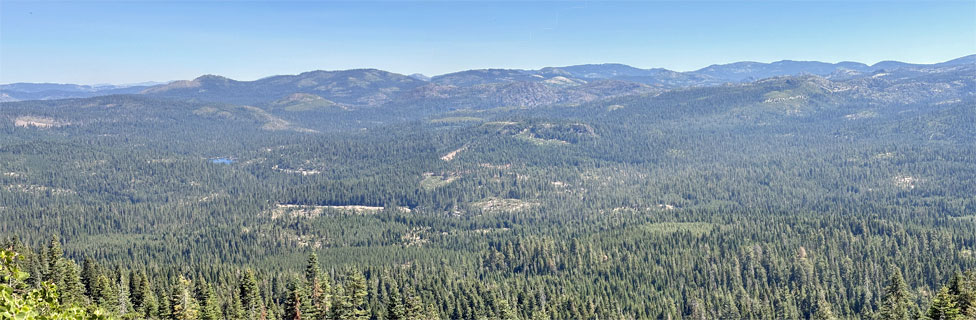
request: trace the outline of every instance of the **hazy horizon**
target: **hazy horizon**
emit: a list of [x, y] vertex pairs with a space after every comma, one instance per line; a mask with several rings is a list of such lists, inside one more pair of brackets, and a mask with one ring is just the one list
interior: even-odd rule
[[[743, 62], [772, 63], [782, 61], [809, 61], [830, 63], [834, 64], [844, 62], [862, 63], [870, 66], [880, 62], [889, 61], [898, 61], [890, 59], [875, 61], [870, 63], [859, 61], [842, 60], [838, 61], [802, 60], [779, 59], [781, 60], [767, 61], [743, 60], [709, 64], [698, 68], [687, 70], [677, 70], [655, 66], [644, 67], [626, 63], [616, 62], [583, 63], [575, 65], [621, 64], [642, 69], [647, 69], [662, 68], [674, 71], [683, 72], [697, 71], [713, 65], [719, 65]], [[92, 86], [118, 86], [152, 84], [163, 84], [175, 81], [187, 80], [191, 80], [204, 75], [212, 75], [209, 73], [202, 73], [188, 78], [160, 80], [150, 79], [139, 81], [120, 83], [80, 83], [58, 82], [0, 82], [0, 85], [6, 85], [18, 83], [70, 84]], [[471, 70], [500, 69], [537, 70], [548, 67], [565, 67], [574, 65], [561, 65], [559, 66], [552, 65], [550, 66], [545, 66], [526, 68], [498, 68], [496, 67], [458, 70], [439, 74], [426, 74], [418, 72], [397, 72], [389, 70], [383, 70], [404, 75], [410, 75], [419, 74], [430, 77]], [[214, 75], [222, 76], [239, 81], [253, 81], [275, 76], [284, 75], [294, 75], [306, 72], [317, 71], [334, 71], [364, 69], [379, 69], [370, 67], [358, 67], [360, 68], [338, 69], [311, 69], [295, 73], [287, 73], [269, 74], [255, 78], [241, 79], [218, 74], [211, 74]], [[976, 53], [961, 56], [938, 61], [928, 62], [904, 61], [899, 62], [914, 64], [932, 64], [944, 62], [976, 54]]]
[[874, 63], [887, 60], [927, 64], [941, 62], [976, 53], [976, 2], [786, 2], [653, 2], [649, 3], [591, 2], [422, 3], [416, 2], [317, 3], [215, 2], [194, 3], [124, 2], [31, 2], [5, 1], [0, 4], [0, 83], [32, 82], [90, 84], [116, 84], [191, 79], [204, 74], [215, 74], [239, 80], [252, 80], [279, 74], [295, 74], [307, 71], [373, 68], [404, 74], [420, 73], [430, 76], [466, 70], [492, 68], [523, 69], [584, 64], [621, 63], [640, 68], [662, 68], [678, 71], [692, 71], [712, 65], [744, 61], [770, 62], [782, 60]]

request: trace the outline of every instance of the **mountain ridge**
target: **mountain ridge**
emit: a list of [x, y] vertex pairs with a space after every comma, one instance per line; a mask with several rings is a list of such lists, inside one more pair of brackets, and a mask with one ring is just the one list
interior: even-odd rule
[[466, 70], [429, 77], [421, 74], [406, 75], [373, 68], [365, 68], [342, 70], [314, 70], [292, 75], [274, 75], [251, 81], [241, 81], [218, 75], [206, 74], [190, 80], [179, 80], [151, 86], [141, 85], [98, 86], [42, 83], [17, 83], [0, 85], [0, 101], [41, 100], [90, 97], [99, 95], [140, 93], [198, 100], [248, 104], [270, 103], [296, 93], [313, 94], [344, 105], [374, 106], [393, 100], [398, 95], [431, 84], [462, 87], [518, 82], [538, 82], [556, 86], [576, 86], [599, 80], [613, 80], [638, 83], [664, 89], [754, 81], [771, 77], [810, 74], [828, 77], [839, 77], [905, 68], [949, 67], [966, 64], [976, 64], [976, 54], [932, 64], [916, 64], [897, 61], [881, 61], [871, 65], [850, 61], [833, 62], [782, 60], [767, 63], [747, 61], [711, 65], [697, 70], [681, 72], [662, 68], [643, 69], [620, 63], [581, 64], [558, 67], [544, 67], [536, 70], [495, 68]]

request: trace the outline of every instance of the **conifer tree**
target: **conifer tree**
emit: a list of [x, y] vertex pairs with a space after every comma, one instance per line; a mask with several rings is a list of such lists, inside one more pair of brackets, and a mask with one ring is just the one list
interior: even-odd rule
[[532, 314], [532, 320], [547, 320], [551, 319], [549, 313], [544, 310], [538, 309], [540, 310], [535, 310]]
[[821, 291], [818, 295], [813, 316], [810, 318], [816, 320], [832, 320], [836, 319], [831, 306], [825, 297], [824, 293]]
[[51, 237], [47, 251], [47, 265], [45, 269], [44, 277], [46, 281], [49, 281], [59, 288], [64, 288], [64, 279], [66, 275], [66, 270], [64, 270], [63, 256], [63, 252], [59, 238], [56, 235]]
[[365, 279], [361, 274], [355, 271], [350, 271], [346, 273], [342, 286], [337, 285], [336, 290], [333, 294], [332, 304], [332, 308], [329, 314], [329, 319], [337, 320], [341, 319], [344, 320], [348, 319], [355, 320], [366, 319], [369, 315], [365, 305], [365, 299], [367, 294]]
[[700, 299], [695, 298], [689, 302], [688, 311], [686, 318], [689, 319], [702, 320], [707, 319], [707, 312], [703, 303]]
[[775, 317], [781, 319], [794, 319], [799, 318], [799, 311], [791, 294], [784, 290], [778, 290], [774, 297]]
[[338, 320], [347, 319], [351, 316], [353, 307], [352, 300], [350, 296], [345, 292], [347, 291], [345, 287], [340, 285], [340, 283], [337, 283], [332, 293], [332, 303], [331, 301], [332, 308], [329, 309], [329, 313], [328, 320]]
[[441, 319], [441, 318], [437, 309], [432, 303], [428, 303], [426, 310], [427, 310], [427, 319]]
[[271, 294], [266, 294], [263, 296], [269, 297], [263, 302], [264, 307], [261, 314], [260, 319], [282, 319], [283, 311], [281, 307], [277, 302], [277, 300], [271, 298]]
[[894, 269], [889, 279], [888, 285], [884, 288], [882, 301], [878, 315], [878, 319], [903, 320], [915, 319], [910, 295], [901, 273], [899, 269]]
[[93, 297], [94, 302], [102, 308], [108, 310], [115, 310], [118, 303], [118, 289], [113, 281], [109, 277], [109, 276], [103, 273], [99, 273], [95, 281], [94, 290], [96, 290]]
[[57, 287], [47, 282], [42, 283], [40, 288], [32, 288], [23, 282], [29, 278], [30, 274], [23, 272], [15, 261], [23, 257], [11, 249], [0, 247], [0, 319], [86, 319], [96, 320], [107, 319], [103, 310], [95, 308], [83, 308], [77, 305], [60, 303], [57, 298], [59, 294]]
[[510, 304], [507, 299], [501, 298], [495, 298], [498, 304], [499, 314], [499, 318], [503, 320], [518, 320], [518, 314], [516, 310]]
[[85, 292], [87, 296], [92, 297], [96, 297], [98, 289], [98, 277], [100, 272], [99, 267], [97, 263], [94, 259], [87, 255], [84, 259], [82, 268], [81, 277], [85, 288]]
[[[160, 300], [154, 290], [148, 289], [145, 298], [144, 296], [142, 311], [141, 309], [141, 314], [144, 314], [146, 318], [152, 318], [159, 317], [161, 312]], [[161, 299], [164, 301], [168, 301], [168, 299]]]
[[155, 316], [161, 319], [171, 319], [172, 312], [171, 301], [171, 292], [168, 293], [164, 287], [160, 285], [159, 291], [156, 295], [158, 302], [157, 310]]
[[961, 316], [962, 315], [976, 320], [976, 271], [971, 271], [964, 274], [958, 273], [954, 275], [949, 284], [949, 293], [955, 297], [955, 304], [959, 307]]
[[309, 296], [307, 300], [303, 303], [304, 307], [303, 314], [308, 319], [324, 319], [329, 310], [331, 301], [330, 292], [330, 287], [329, 282], [323, 277], [316, 253], [311, 253], [307, 261], [305, 272], [306, 290]]
[[354, 320], [363, 320], [368, 319], [369, 315], [366, 304], [366, 298], [368, 294], [365, 277], [360, 272], [356, 271], [351, 271], [345, 284], [344, 291], [351, 306], [347, 319]]
[[244, 318], [249, 319], [259, 319], [263, 317], [264, 313], [264, 308], [254, 272], [250, 269], [246, 269], [242, 274], [239, 287], [239, 292]]
[[117, 303], [114, 310], [118, 315], [123, 316], [131, 312], [131, 305], [129, 289], [129, 280], [126, 276], [127, 273], [123, 270], [121, 266], [117, 266], [116, 271], [114, 275], [116, 276], [114, 289]]
[[144, 298], [143, 283], [143, 279], [140, 273], [135, 270], [131, 270], [129, 276], [129, 291], [130, 299], [132, 303], [132, 307], [135, 312], [141, 312]]
[[294, 279], [289, 279], [289, 283], [287, 285], [287, 290], [283, 308], [284, 308], [284, 319], [289, 320], [314, 319], [314, 318], [303, 314], [303, 304], [307, 296], [304, 288], [300, 282]]
[[216, 320], [221, 318], [220, 313], [220, 307], [213, 289], [211, 285], [201, 276], [199, 276], [194, 291], [195, 296], [200, 305], [200, 320]]
[[414, 294], [412, 294], [407, 297], [406, 301], [406, 319], [422, 319], [426, 318], [427, 314], [425, 307], [420, 298], [420, 297]]
[[956, 303], [956, 298], [949, 292], [949, 288], [946, 286], [942, 286], [933, 299], [931, 305], [926, 314], [926, 318], [933, 320], [963, 320], [960, 308]]
[[72, 261], [68, 259], [61, 259], [62, 268], [60, 269], [65, 270], [63, 289], [61, 291], [61, 302], [67, 304], [82, 304], [86, 303], [85, 290], [80, 274], [79, 267]]
[[385, 320], [406, 320], [406, 310], [401, 299], [398, 288], [394, 287], [390, 292], [388, 298]]
[[171, 288], [170, 303], [171, 312], [170, 313], [170, 319], [177, 320], [194, 320], [199, 318], [199, 305], [195, 298], [191, 289], [192, 285], [191, 281], [180, 275]]
[[137, 272], [132, 272], [130, 278], [130, 293], [132, 304], [132, 306], [136, 313], [148, 317], [155, 312], [156, 304], [155, 294], [152, 289], [149, 278], [145, 273], [146, 272], [141, 270]]
[[239, 294], [232, 294], [229, 302], [225, 306], [223, 314], [224, 318], [227, 319], [238, 320], [245, 319], [244, 311]]

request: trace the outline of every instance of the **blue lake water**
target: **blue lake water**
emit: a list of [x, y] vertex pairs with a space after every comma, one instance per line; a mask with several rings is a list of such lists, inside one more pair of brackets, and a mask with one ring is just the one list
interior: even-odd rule
[[212, 163], [221, 164], [230, 164], [234, 162], [234, 160], [228, 158], [224, 158], [220, 157], [222, 158], [212, 158], [208, 160]]

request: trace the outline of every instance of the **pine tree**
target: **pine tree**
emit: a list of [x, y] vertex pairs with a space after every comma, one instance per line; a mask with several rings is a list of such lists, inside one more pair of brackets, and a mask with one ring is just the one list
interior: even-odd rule
[[75, 263], [68, 259], [61, 259], [62, 268], [60, 269], [65, 270], [63, 289], [61, 291], [61, 302], [65, 304], [86, 304], [85, 289], [81, 277], [79, 268]]
[[351, 300], [349, 300], [344, 288], [341, 284], [341, 282], [337, 282], [331, 298], [331, 307], [328, 313], [328, 320], [341, 320], [346, 318], [352, 308]]
[[351, 306], [347, 319], [352, 320], [364, 320], [369, 318], [369, 316], [366, 304], [366, 298], [368, 294], [365, 278], [360, 272], [355, 271], [351, 271], [344, 286], [344, 291]]
[[132, 302], [132, 306], [135, 312], [148, 318], [155, 310], [151, 310], [155, 308], [155, 295], [152, 289], [148, 277], [143, 270], [138, 272], [131, 272], [130, 279], [130, 297]]
[[45, 266], [44, 275], [45, 280], [51, 282], [59, 288], [64, 288], [64, 279], [66, 275], [66, 270], [64, 270], [64, 262], [63, 252], [60, 241], [56, 235], [51, 237], [47, 251], [47, 266]]
[[93, 299], [96, 304], [106, 310], [115, 310], [118, 303], [118, 290], [115, 283], [105, 274], [98, 274], [93, 289], [95, 290]]
[[357, 320], [369, 318], [368, 311], [365, 306], [366, 288], [365, 278], [359, 273], [355, 271], [348, 271], [342, 286], [337, 285], [332, 297], [332, 307], [329, 313], [329, 319], [338, 320]]
[[126, 276], [126, 272], [119, 266], [118, 266], [115, 274], [117, 277], [115, 285], [115, 292], [117, 304], [114, 310], [119, 315], [125, 315], [132, 311], [129, 290], [129, 280]]
[[237, 293], [231, 296], [231, 300], [225, 306], [223, 314], [225, 319], [239, 320], [244, 319], [244, 312], [240, 297]]
[[265, 294], [264, 296], [268, 297], [264, 302], [264, 308], [260, 319], [281, 319], [284, 312], [278, 304], [275, 299], [272, 299], [270, 294]]
[[428, 304], [426, 309], [427, 311], [427, 319], [433, 319], [431, 320], [437, 319], [441, 319], [439, 312], [436, 307], [432, 304]]
[[[160, 312], [161, 307], [155, 291], [148, 289], [143, 301], [143, 305], [141, 313], [145, 315], [146, 318], [150, 318], [161, 317]], [[164, 301], [168, 301], [168, 299], [161, 299]]]
[[503, 320], [518, 320], [518, 314], [516, 310], [510, 304], [507, 299], [501, 298], [496, 299], [498, 304], [499, 314], [499, 318]]
[[836, 319], [831, 306], [827, 301], [823, 292], [821, 291], [818, 295], [815, 307], [816, 308], [811, 318], [811, 319], [816, 320], [831, 320]]
[[170, 303], [171, 312], [170, 313], [170, 319], [177, 320], [191, 320], [198, 319], [199, 315], [199, 305], [191, 290], [192, 282], [181, 275], [176, 281], [171, 288]]
[[547, 320], [551, 319], [549, 313], [544, 310], [539, 309], [541, 310], [535, 310], [532, 314], [532, 320]]
[[306, 267], [305, 272], [306, 289], [309, 296], [307, 300], [303, 303], [304, 307], [303, 314], [308, 319], [324, 319], [330, 307], [330, 297], [329, 293], [330, 289], [329, 283], [323, 277], [316, 254], [312, 252], [309, 256]]
[[289, 279], [284, 305], [284, 319], [291, 320], [312, 319], [312, 316], [303, 316], [303, 304], [307, 296], [304, 288], [300, 282], [294, 279]]
[[912, 309], [911, 298], [901, 273], [899, 269], [895, 269], [890, 276], [889, 284], [885, 287], [880, 309], [877, 315], [878, 319], [893, 320], [906, 320], [913, 319], [915, 314]]
[[30, 278], [31, 274], [21, 271], [21, 266], [14, 262], [23, 257], [11, 248], [0, 247], [0, 319], [107, 319], [103, 311], [96, 308], [83, 308], [76, 305], [63, 305], [56, 300], [59, 295], [57, 287], [47, 282], [43, 282], [39, 288], [33, 288], [24, 282]]
[[786, 290], [778, 290], [774, 298], [774, 317], [780, 319], [795, 319], [799, 318], [799, 312], [792, 295]]
[[950, 281], [949, 288], [949, 293], [956, 297], [955, 301], [960, 310], [961, 315], [974, 319], [976, 319], [976, 272], [971, 271], [964, 275], [957, 272]]
[[387, 306], [386, 315], [385, 320], [406, 320], [406, 310], [401, 299], [398, 289], [394, 287], [390, 292], [388, 299]]
[[213, 289], [201, 275], [196, 282], [196, 286], [194, 292], [196, 298], [200, 305], [200, 320], [216, 320], [221, 318], [220, 311], [220, 307]]
[[170, 295], [166, 291], [162, 286], [160, 286], [158, 294], [156, 294], [158, 302], [157, 311], [155, 316], [161, 319], [171, 319], [172, 311]]
[[943, 286], [937, 293], [933, 299], [932, 303], [926, 315], [927, 318], [933, 320], [963, 320], [960, 309], [956, 303], [956, 297], [951, 294], [947, 286]]
[[426, 318], [426, 311], [424, 305], [421, 300], [419, 296], [412, 294], [407, 297], [406, 301], [406, 319], [422, 319]]
[[264, 314], [264, 309], [256, 278], [254, 272], [247, 268], [242, 274], [239, 290], [240, 297], [244, 318], [249, 319], [261, 319]]
[[135, 312], [141, 312], [141, 307], [144, 299], [143, 284], [143, 280], [139, 272], [135, 270], [131, 270], [129, 276], [129, 291], [130, 299], [132, 303], [132, 307]]
[[705, 310], [704, 303], [699, 299], [694, 299], [689, 302], [689, 307], [688, 305], [689, 310], [686, 317], [688, 319], [702, 320], [707, 319], [707, 311]]
[[85, 294], [94, 299], [98, 290], [98, 282], [97, 280], [100, 273], [99, 267], [97, 263], [93, 258], [86, 256], [84, 260], [81, 274], [82, 282], [85, 288]]

